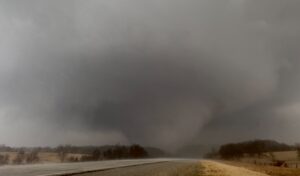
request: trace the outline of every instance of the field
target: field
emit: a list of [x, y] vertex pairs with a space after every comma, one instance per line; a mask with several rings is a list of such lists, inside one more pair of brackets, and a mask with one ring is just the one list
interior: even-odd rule
[[234, 166], [246, 168], [250, 170], [252, 170], [258, 172], [267, 174], [271, 176], [300, 176], [300, 169], [292, 168], [279, 167], [264, 165], [257, 165], [249, 163], [238, 162], [234, 161], [222, 161], [226, 164], [232, 165]]
[[[300, 161], [298, 160], [297, 151], [285, 151], [281, 152], [272, 152], [273, 158], [270, 153], [265, 153], [264, 156], [260, 157], [246, 157], [237, 161], [223, 161], [224, 163], [240, 167], [242, 167], [255, 171], [267, 174], [271, 176], [300, 176]], [[272, 158], [276, 160], [284, 161], [287, 165], [279, 167], [275, 166], [272, 166]]]
[[[39, 154], [38, 152], [39, 162], [40, 163], [57, 163], [61, 162], [61, 161], [57, 153], [44, 152], [40, 152]], [[0, 152], [1, 155], [6, 155], [6, 153], [9, 157], [9, 164], [12, 164], [14, 159], [16, 158], [17, 152]], [[83, 154], [76, 154], [68, 153], [66, 156], [66, 158], [74, 157], [75, 158], [80, 158], [85, 155]]]
[[282, 152], [274, 152], [274, 155], [276, 159], [281, 160], [289, 160], [294, 161], [298, 160], [297, 153], [297, 151], [286, 151]]
[[284, 161], [286, 165], [285, 167], [292, 168], [300, 168], [300, 160], [299, 160], [297, 155], [297, 151], [283, 151], [281, 152], [273, 152], [272, 154], [270, 153], [264, 153], [263, 156], [259, 157], [246, 157], [239, 159], [239, 161], [245, 163], [249, 163], [257, 165], [270, 165], [274, 164], [274, 161]]

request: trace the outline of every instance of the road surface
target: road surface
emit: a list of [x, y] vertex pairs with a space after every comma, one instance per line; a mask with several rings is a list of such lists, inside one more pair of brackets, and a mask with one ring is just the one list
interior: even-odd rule
[[140, 159], [136, 160], [112, 160], [108, 161], [88, 162], [73, 163], [53, 164], [45, 164], [23, 165], [13, 165], [1, 166], [0, 169], [0, 176], [49, 176], [62, 174], [67, 173], [77, 173], [95, 170], [102, 170], [121, 167], [131, 166], [144, 164], [164, 162], [174, 160], [172, 159]]
[[131, 167], [113, 169], [99, 172], [94, 172], [76, 175], [77, 176], [200, 176], [198, 161], [191, 161], [187, 160], [185, 161], [174, 161], [159, 163], [150, 164], [146, 165], [142, 165]]

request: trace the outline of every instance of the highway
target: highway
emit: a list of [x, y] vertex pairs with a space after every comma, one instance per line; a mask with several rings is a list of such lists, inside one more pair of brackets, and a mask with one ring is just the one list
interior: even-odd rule
[[135, 160], [111, 160], [107, 161], [87, 162], [72, 163], [44, 164], [22, 165], [8, 165], [0, 167], [0, 176], [47, 176], [60, 175], [70, 173], [80, 173], [84, 172], [100, 170], [104, 170], [129, 166], [141, 165], [146, 164], [163, 162], [177, 160], [175, 159], [137, 159]]

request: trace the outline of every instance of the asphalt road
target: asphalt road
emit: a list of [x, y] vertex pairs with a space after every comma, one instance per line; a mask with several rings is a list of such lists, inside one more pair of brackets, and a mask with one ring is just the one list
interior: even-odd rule
[[140, 165], [146, 164], [163, 162], [170, 161], [174, 161], [177, 159], [141, 159], [137, 160], [112, 160], [108, 161], [88, 162], [74, 163], [52, 164], [44, 164], [26, 165], [22, 165], [18, 166], [14, 165], [1, 166], [0, 169], [0, 176], [47, 176], [58, 175], [68, 173], [79, 173], [88, 171], [99, 170], [103, 170], [122, 167]]
[[199, 164], [200, 163], [195, 160], [182, 160], [180, 161], [173, 161], [160, 163], [156, 163], [129, 167], [118, 168], [114, 169], [96, 172], [93, 172], [75, 175], [78, 176], [196, 176], [201, 175], [201, 169]]

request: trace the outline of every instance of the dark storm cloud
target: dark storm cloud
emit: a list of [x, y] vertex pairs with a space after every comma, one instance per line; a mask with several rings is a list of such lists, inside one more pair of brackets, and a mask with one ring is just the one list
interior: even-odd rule
[[[299, 64], [297, 60], [299, 39], [297, 19], [299, 15], [295, 6], [299, 5], [297, 1], [249, 1], [237, 0], [211, 1], [153, 1], [149, 2], [135, 1], [112, 1], [108, 2], [98, 1], [29, 1], [23, 2], [1, 1], [0, 10], [0, 32], [1, 38], [0, 47], [1, 59], [0, 112], [1, 132], [9, 135], [0, 135], [0, 140], [4, 143], [16, 145], [55, 145], [61, 143], [84, 144], [93, 144], [137, 142], [142, 144], [176, 148], [198, 138], [204, 141], [214, 141], [203, 138], [203, 134], [215, 137], [216, 142], [219, 138], [215, 134], [219, 132], [228, 136], [227, 140], [239, 140], [230, 136], [231, 132], [243, 131], [242, 126], [260, 123], [270, 124], [284, 114], [292, 98], [297, 102], [296, 94], [299, 81], [297, 68]], [[245, 133], [246, 137], [266, 137], [260, 134]], [[272, 125], [268, 125], [268, 130], [272, 131]], [[26, 135], [21, 140], [19, 134]], [[273, 118], [273, 114], [280, 114]]]

